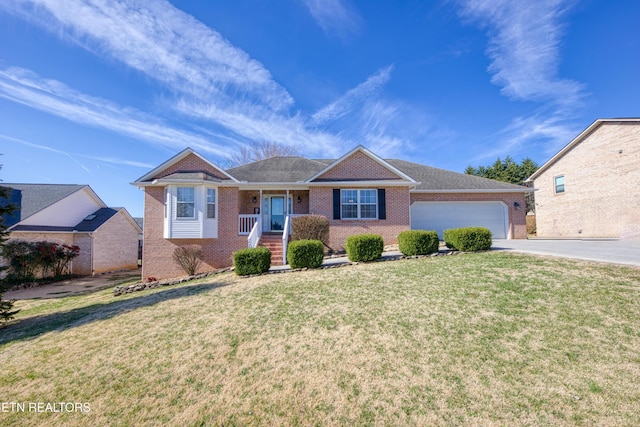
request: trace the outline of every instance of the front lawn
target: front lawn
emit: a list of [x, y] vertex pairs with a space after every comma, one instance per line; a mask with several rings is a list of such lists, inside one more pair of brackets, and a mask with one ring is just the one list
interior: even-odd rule
[[640, 269], [514, 254], [491, 252], [356, 265], [343, 268], [242, 278], [229, 273], [175, 287], [156, 289], [114, 298], [109, 290], [64, 299], [17, 302], [17, 322], [0, 331], [0, 395], [3, 402], [88, 403], [83, 412], [0, 411], [1, 425], [360, 425], [640, 425]]

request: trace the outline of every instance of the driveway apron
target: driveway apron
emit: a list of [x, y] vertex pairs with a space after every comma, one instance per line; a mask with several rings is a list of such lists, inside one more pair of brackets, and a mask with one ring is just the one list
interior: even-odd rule
[[640, 240], [609, 240], [599, 239], [565, 240], [543, 239], [509, 240], [497, 239], [493, 241], [492, 249], [562, 257], [626, 265], [640, 266]]

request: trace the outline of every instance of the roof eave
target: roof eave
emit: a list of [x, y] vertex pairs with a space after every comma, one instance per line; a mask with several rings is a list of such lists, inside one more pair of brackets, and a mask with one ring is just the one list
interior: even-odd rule
[[412, 181], [399, 181], [377, 180], [367, 180], [363, 181], [331, 181], [313, 182], [309, 182], [307, 186], [321, 187], [325, 187], [329, 186], [336, 187], [336, 186], [343, 187], [405, 187], [414, 187], [421, 184], [420, 182]]
[[409, 191], [412, 193], [524, 193], [537, 191], [538, 190], [533, 188], [527, 187], [521, 187], [523, 188], [511, 189], [417, 189]]
[[597, 119], [577, 136], [566, 145], [557, 153], [553, 157], [543, 164], [540, 168], [523, 182], [532, 182], [537, 178], [549, 167], [562, 157], [575, 146], [581, 142], [584, 138], [602, 124], [610, 122], [640, 122], [640, 118], [609, 118], [605, 119]]

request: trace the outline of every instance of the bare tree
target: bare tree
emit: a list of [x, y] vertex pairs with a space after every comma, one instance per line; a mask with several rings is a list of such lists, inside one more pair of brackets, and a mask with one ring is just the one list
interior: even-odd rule
[[229, 159], [229, 167], [237, 166], [273, 157], [286, 156], [296, 156], [300, 154], [294, 147], [267, 141], [263, 141], [261, 142], [252, 142], [247, 146], [243, 146]]

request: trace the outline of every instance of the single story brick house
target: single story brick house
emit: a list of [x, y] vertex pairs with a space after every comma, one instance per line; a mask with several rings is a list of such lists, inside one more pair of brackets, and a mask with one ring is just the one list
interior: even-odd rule
[[2, 187], [10, 188], [9, 199], [1, 202], [15, 205], [17, 209], [10, 215], [3, 218], [4, 222], [8, 227], [9, 239], [32, 241], [46, 241], [80, 247], [80, 255], [72, 261], [71, 273], [77, 275], [89, 275], [104, 272], [138, 268], [138, 243], [141, 230], [126, 209], [108, 207], [88, 185], [2, 183]]
[[595, 121], [536, 171], [527, 181], [535, 187], [536, 216], [537, 236], [547, 238], [603, 238], [640, 239], [640, 147], [640, 118], [627, 118], [623, 119], [599, 119]]
[[347, 236], [362, 233], [382, 234], [385, 244], [397, 243], [397, 236], [402, 230], [415, 229], [436, 230], [441, 236], [443, 229], [462, 226], [485, 226], [491, 229], [495, 238], [526, 238], [525, 214], [525, 193], [530, 192], [530, 188], [448, 171], [401, 160], [385, 160], [360, 145], [338, 159], [309, 159], [301, 157], [276, 157], [224, 170], [215, 165], [189, 147], [132, 183], [145, 191], [144, 222], [143, 277], [167, 278], [184, 274], [172, 261], [172, 255], [177, 246], [196, 245], [204, 252], [203, 271], [232, 265], [232, 253], [239, 249], [266, 243], [275, 234], [281, 248], [275, 248], [272, 264], [283, 263], [282, 243], [286, 251], [290, 218], [299, 215], [315, 214], [327, 217], [330, 224], [330, 247], [335, 250], [342, 249]]

